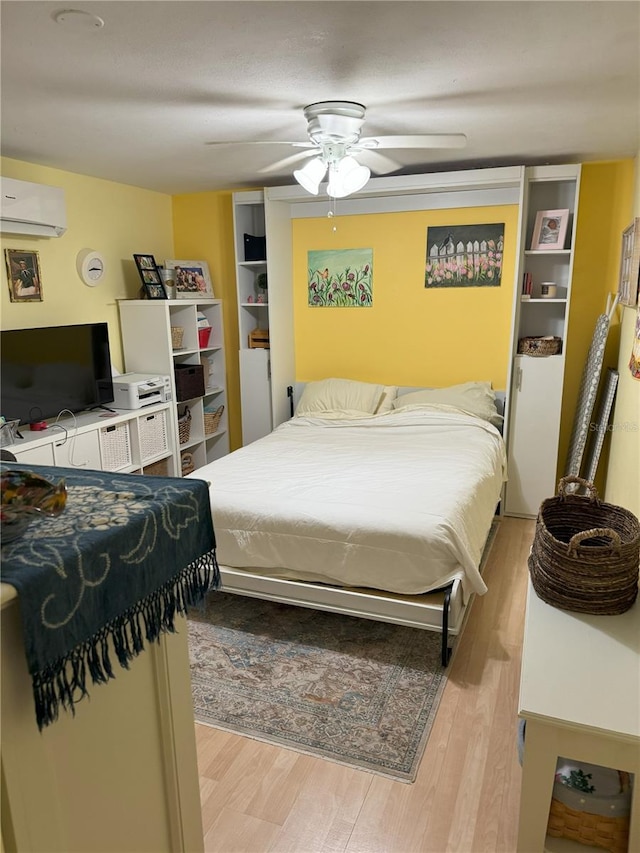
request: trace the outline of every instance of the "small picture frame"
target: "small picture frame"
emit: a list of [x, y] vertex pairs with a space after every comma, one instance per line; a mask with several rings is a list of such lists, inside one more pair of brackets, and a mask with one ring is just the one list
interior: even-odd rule
[[569, 209], [558, 209], [554, 210], [542, 210], [537, 212], [532, 237], [530, 249], [537, 251], [556, 251], [565, 249], [565, 239], [567, 231], [570, 213]]
[[6, 248], [5, 255], [7, 277], [11, 302], [28, 302], [43, 301], [42, 282], [38, 251], [12, 249]]
[[174, 271], [175, 277], [176, 299], [184, 299], [215, 298], [211, 279], [207, 262], [200, 260], [183, 260], [167, 259], [164, 267]]
[[640, 217], [637, 217], [623, 232], [619, 284], [618, 289], [619, 303], [624, 306], [635, 307], [638, 302], [640, 279]]
[[167, 294], [158, 269], [154, 256], [146, 254], [134, 254], [133, 257], [137, 267], [143, 286], [146, 297], [150, 299], [168, 299]]

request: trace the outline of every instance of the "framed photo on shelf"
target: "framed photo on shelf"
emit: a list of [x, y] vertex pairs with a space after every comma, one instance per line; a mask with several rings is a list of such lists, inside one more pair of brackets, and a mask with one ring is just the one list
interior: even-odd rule
[[554, 210], [542, 210], [537, 212], [532, 237], [530, 250], [563, 250], [567, 231], [570, 211], [566, 209], [558, 209]]
[[26, 302], [43, 301], [42, 288], [42, 279], [40, 271], [39, 256], [37, 251], [12, 249], [6, 248], [5, 255], [8, 282], [11, 302]]
[[636, 218], [622, 233], [622, 246], [618, 292], [620, 304], [629, 307], [637, 306], [640, 280], [640, 218]]
[[165, 261], [165, 268], [173, 270], [175, 275], [176, 298], [180, 299], [197, 298], [214, 298], [214, 292], [207, 262], [199, 260], [179, 260], [171, 259]]
[[153, 255], [135, 254], [133, 256], [142, 281], [143, 286], [146, 297], [150, 299], [167, 299], [167, 295], [155, 260]]

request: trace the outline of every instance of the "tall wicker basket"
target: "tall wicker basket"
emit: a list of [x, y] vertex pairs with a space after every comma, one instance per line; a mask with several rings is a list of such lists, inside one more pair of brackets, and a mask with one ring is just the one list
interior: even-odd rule
[[[532, 584], [539, 597], [549, 604], [563, 610], [600, 615], [622, 614], [631, 608], [637, 597], [640, 559], [640, 523], [634, 514], [622, 507], [599, 501], [594, 485], [578, 477], [570, 476], [560, 480], [557, 496], [544, 500], [539, 510], [533, 544], [528, 562]], [[588, 494], [584, 496], [568, 492], [567, 486], [573, 482], [585, 488]]]

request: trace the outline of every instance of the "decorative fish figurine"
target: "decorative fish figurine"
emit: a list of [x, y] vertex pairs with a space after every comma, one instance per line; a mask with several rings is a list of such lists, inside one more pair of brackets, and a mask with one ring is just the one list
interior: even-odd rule
[[52, 517], [58, 516], [65, 509], [67, 498], [67, 491], [64, 479], [55, 484], [40, 475], [28, 470], [4, 469], [0, 474], [1, 495], [0, 518], [2, 525], [2, 541], [11, 541], [24, 532], [30, 522], [36, 515], [41, 514]]

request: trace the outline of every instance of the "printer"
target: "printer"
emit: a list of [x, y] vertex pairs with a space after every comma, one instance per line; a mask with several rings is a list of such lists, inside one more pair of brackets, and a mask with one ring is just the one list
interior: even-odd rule
[[130, 372], [113, 377], [114, 408], [119, 409], [132, 410], [154, 404], [168, 402], [172, 400], [171, 384], [169, 376], [136, 373]]

